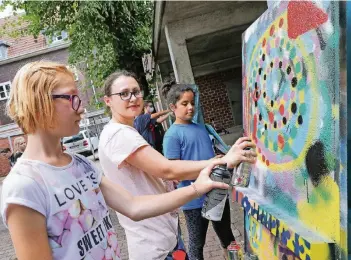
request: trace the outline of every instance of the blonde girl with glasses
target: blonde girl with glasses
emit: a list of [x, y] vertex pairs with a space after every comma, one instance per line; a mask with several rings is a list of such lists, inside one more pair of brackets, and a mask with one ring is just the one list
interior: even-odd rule
[[26, 146], [26, 141], [24, 137], [22, 136], [18, 137], [17, 136], [14, 140], [14, 149], [15, 151], [13, 157], [14, 163], [16, 163], [17, 159], [20, 158], [25, 150]]

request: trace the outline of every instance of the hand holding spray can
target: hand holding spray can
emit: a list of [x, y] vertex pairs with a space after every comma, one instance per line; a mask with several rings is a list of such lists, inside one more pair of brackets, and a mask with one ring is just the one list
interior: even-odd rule
[[[214, 221], [221, 221], [226, 201], [228, 194], [228, 190], [222, 189], [217, 188], [212, 190], [205, 195], [204, 203], [202, 209], [202, 217]], [[223, 182], [229, 184], [232, 176], [231, 172], [223, 165], [219, 165], [214, 168], [213, 169], [210, 176], [211, 180], [218, 182]]]
[[[233, 186], [242, 187], [248, 187], [250, 179], [252, 166], [251, 163], [243, 161], [234, 169], [233, 174], [233, 175], [231, 183]], [[244, 149], [245, 151], [246, 152], [252, 150], [250, 149], [252, 148], [248, 147]]]

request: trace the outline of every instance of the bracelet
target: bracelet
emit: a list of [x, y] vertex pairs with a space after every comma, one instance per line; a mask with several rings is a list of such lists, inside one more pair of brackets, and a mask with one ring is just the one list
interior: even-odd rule
[[195, 185], [195, 183], [192, 183], [191, 185], [193, 188], [197, 196], [197, 197], [201, 197], [201, 196], [197, 189]]

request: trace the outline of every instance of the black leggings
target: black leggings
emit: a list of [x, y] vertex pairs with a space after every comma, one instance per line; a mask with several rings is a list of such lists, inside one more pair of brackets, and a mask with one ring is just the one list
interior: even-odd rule
[[[188, 250], [189, 260], [203, 260], [203, 248], [204, 248], [209, 221], [201, 216], [201, 208], [197, 208], [199, 209], [185, 210], [183, 211], [185, 216], [189, 237], [189, 246]], [[230, 208], [229, 204], [229, 200], [227, 199], [221, 221], [212, 221], [213, 227], [220, 241], [222, 247], [225, 248], [233, 241], [235, 241], [231, 228]]]

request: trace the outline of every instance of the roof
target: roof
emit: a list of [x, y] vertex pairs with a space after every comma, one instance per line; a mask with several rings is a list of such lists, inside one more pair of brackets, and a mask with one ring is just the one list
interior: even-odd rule
[[[0, 45], [3, 44], [7, 45], [9, 47], [8, 50], [7, 59], [12, 59], [12, 58], [43, 50], [57, 46], [52, 46], [48, 44], [47, 39], [43, 34], [39, 34], [36, 38], [32, 35], [24, 35], [16, 37], [11, 37], [11, 32], [15, 31], [24, 30], [29, 26], [29, 22], [22, 19], [22, 15], [15, 15], [17, 16], [12, 16], [0, 19], [0, 28], [4, 29], [4, 33], [0, 37]], [[67, 46], [67, 41], [63, 41], [63, 42], [57, 45], [63, 44]]]
[[0, 40], [0, 46], [3, 45], [9, 47], [10, 45], [5, 41]]

